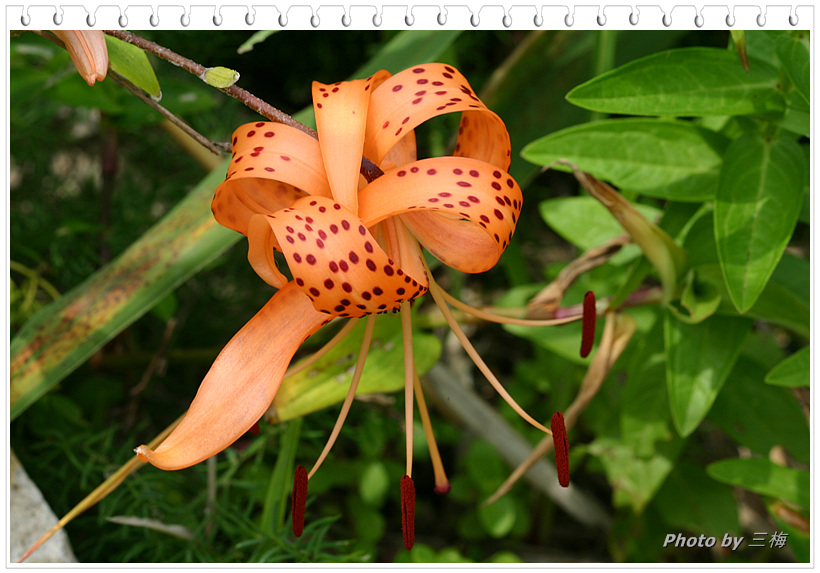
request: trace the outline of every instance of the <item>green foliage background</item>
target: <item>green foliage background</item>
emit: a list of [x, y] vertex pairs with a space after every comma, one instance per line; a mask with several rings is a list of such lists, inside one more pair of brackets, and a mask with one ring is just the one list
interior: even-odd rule
[[[208, 66], [224, 66], [241, 72], [240, 85], [290, 114], [310, 105], [310, 81], [335, 82], [359, 73], [370, 58], [386, 58], [401, 68], [430, 59], [455, 64], [510, 130], [513, 147], [511, 172], [524, 189], [525, 205], [513, 242], [495, 270], [474, 277], [435, 271], [450, 293], [486, 304], [522, 305], [577, 256], [622, 232], [609, 213], [582, 192], [570, 174], [540, 168], [561, 157], [615, 186], [687, 251], [689, 265], [669, 306], [653, 304], [626, 309], [638, 323], [638, 332], [571, 434], [573, 484], [603, 504], [611, 520], [608, 530], [582, 524], [524, 481], [492, 506], [480, 505], [509, 475], [501, 452], [434, 403], [434, 423], [453, 486], [448, 497], [435, 496], [423, 442], [416, 448], [417, 546], [409, 553], [402, 548], [398, 488], [404, 458], [401, 403], [393, 394], [355, 404], [340, 441], [310, 486], [306, 535], [294, 540], [285, 516], [290, 463], [313, 463], [336, 418], [337, 405], [247, 436], [208, 464], [173, 473], [145, 467], [66, 528], [80, 562], [163, 562], [384, 561], [393, 562], [627, 561], [808, 562], [808, 539], [799, 520], [808, 520], [809, 430], [806, 416], [809, 380], [809, 33], [755, 31], [744, 34], [750, 70], [745, 72], [728, 33], [703, 31], [617, 32], [278, 32], [239, 55], [247, 32], [151, 31], [142, 35]], [[213, 192], [203, 168], [161, 128], [159, 115], [109, 79], [90, 89], [75, 72], [65, 52], [40, 37], [28, 33], [11, 41], [11, 175], [10, 224], [12, 360], [64, 296], [113, 261], [179, 204]], [[65, 513], [130, 457], [133, 446], [148, 441], [184, 411], [218, 350], [273, 294], [247, 264], [244, 241], [213, 234], [188, 268], [137, 311], [72, 367], [56, 367], [55, 386], [41, 387], [15, 415], [10, 431], [12, 447], [59, 516]], [[477, 349], [523, 407], [543, 421], [572, 402], [589, 361], [577, 357], [580, 328], [526, 328], [479, 324], [469, 331]], [[175, 67], [150, 57], [167, 107], [213, 141], [227, 141], [236, 126], [257, 117], [238, 103]], [[629, 294], [642, 282], [652, 288], [658, 278], [633, 245], [582, 277], [564, 297], [564, 305], [578, 304], [590, 288], [601, 298]], [[662, 547], [665, 533], [747, 536], [763, 530], [790, 533], [786, 549], [743, 549], [735, 553]], [[420, 157], [447, 153], [453, 143], [453, 118], [431, 121], [419, 131]], [[193, 532], [193, 540], [108, 521], [123, 514], [183, 525]], [[541, 438], [476, 379], [475, 392], [496, 406], [506, 422], [533, 445]], [[443, 335], [424, 302], [416, 307], [417, 329], [429, 336], [431, 364]], [[441, 363], [457, 371], [458, 358], [445, 350]], [[383, 393], [391, 375], [377, 371]]]

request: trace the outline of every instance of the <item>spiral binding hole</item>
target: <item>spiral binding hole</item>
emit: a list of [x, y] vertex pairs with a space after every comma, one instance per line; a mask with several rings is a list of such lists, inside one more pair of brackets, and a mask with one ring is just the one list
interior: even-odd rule
[[214, 25], [218, 27], [222, 25], [223, 19], [221, 15], [222, 14], [215, 14], [212, 19]]
[[281, 12], [278, 18], [278, 22], [281, 27], [286, 27], [288, 22], [288, 20], [285, 14]]
[[52, 18], [53, 22], [56, 26], [60, 26], [62, 23], [63, 19], [61, 14], [55, 12], [55, 13]]
[[152, 27], [157, 27], [159, 24], [159, 20], [157, 15], [153, 13], [152, 14], [149, 19], [149, 22]]
[[572, 27], [574, 23], [574, 18], [572, 14], [567, 14], [564, 18], [564, 22], [567, 27]]
[[473, 13], [470, 18], [470, 22], [473, 27], [478, 27], [480, 23], [480, 19], [477, 13]]
[[447, 16], [445, 12], [440, 12], [437, 16], [437, 21], [440, 26], [442, 26], [446, 25], [447, 20]]
[[128, 20], [126, 16], [123, 14], [121, 14], [118, 19], [118, 23], [121, 28], [126, 28], [128, 24]]
[[312, 27], [314, 28], [318, 28], [320, 24], [320, 19], [318, 15], [319, 14], [312, 14], [310, 21]]
[[699, 28], [703, 27], [704, 23], [704, 19], [702, 15], [699, 12], [695, 17], [694, 22], [695, 26]]
[[180, 22], [183, 27], [188, 27], [190, 24], [190, 15], [186, 13], [184, 13], [180, 18]]
[[629, 22], [631, 25], [636, 26], [637, 25], [639, 21], [639, 17], [637, 13], [633, 12], [631, 12], [629, 16]]
[[254, 26], [253, 25], [255, 21], [255, 14], [249, 11], [250, 12], [246, 13], [245, 18], [246, 25], [250, 26]]
[[382, 23], [382, 19], [381, 14], [378, 13], [373, 16], [372, 21], [372, 22], [375, 27], [380, 27]]
[[763, 28], [766, 24], [766, 19], [765, 15], [761, 13], [757, 16], [756, 21], [758, 26]]
[[21, 15], [21, 24], [24, 26], [29, 26], [31, 22], [31, 18], [29, 14], [25, 13]]
[[797, 26], [799, 22], [799, 19], [796, 14], [791, 14], [788, 19], [790, 25], [793, 26]]
[[607, 19], [605, 15], [603, 14], [599, 14], [596, 18], [597, 24], [602, 27], [606, 25]]
[[672, 23], [671, 16], [670, 14], [664, 13], [663, 17], [662, 18], [662, 22], [665, 27], [670, 27]]
[[342, 25], [345, 27], [350, 27], [351, 23], [351, 18], [349, 14], [345, 13], [342, 17]]
[[413, 26], [413, 25], [415, 21], [415, 17], [411, 14], [409, 14], [404, 17], [405, 23], [408, 27]]
[[95, 19], [94, 15], [93, 15], [89, 13], [86, 18], [86, 22], [89, 27], [94, 27], [96, 23], [96, 19]]
[[543, 16], [539, 13], [537, 13], [533, 19], [533, 22], [535, 26], [540, 27], [542, 26], [544, 21]]
[[735, 22], [734, 16], [731, 12], [730, 14], [728, 14], [725, 20], [727, 26], [732, 27], [734, 26]]
[[512, 19], [510, 15], [506, 13], [505, 13], [502, 19], [502, 23], [506, 28], [510, 28], [512, 24]]

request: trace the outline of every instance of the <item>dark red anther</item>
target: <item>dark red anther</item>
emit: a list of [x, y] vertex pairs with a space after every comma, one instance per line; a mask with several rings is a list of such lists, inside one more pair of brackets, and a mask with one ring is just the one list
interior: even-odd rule
[[563, 416], [561, 412], [556, 412], [553, 416], [551, 422], [551, 429], [553, 433], [553, 441], [554, 445], [556, 466], [559, 482], [562, 487], [568, 487], [570, 479], [568, 452], [569, 446]]
[[304, 529], [304, 522], [308, 481], [308, 475], [304, 466], [298, 465], [295, 472], [294, 483], [292, 497], [292, 523], [293, 531], [296, 537], [300, 537]]
[[404, 543], [407, 550], [413, 549], [414, 541], [415, 496], [414, 481], [407, 475], [403, 475], [401, 482], [401, 497], [402, 519], [402, 531]]
[[591, 351], [594, 342], [595, 334], [597, 312], [595, 295], [592, 291], [588, 291], [585, 295], [583, 305], [582, 332], [582, 339], [580, 355], [583, 358], [587, 357]]

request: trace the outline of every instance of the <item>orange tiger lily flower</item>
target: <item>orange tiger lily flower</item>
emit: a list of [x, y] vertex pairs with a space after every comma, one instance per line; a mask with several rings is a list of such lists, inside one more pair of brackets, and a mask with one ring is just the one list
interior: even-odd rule
[[[510, 139], [502, 120], [479, 100], [465, 78], [451, 66], [430, 62], [393, 75], [383, 70], [368, 78], [329, 85], [314, 82], [312, 92], [319, 140], [293, 127], [262, 121], [241, 126], [233, 133], [233, 157], [225, 180], [216, 190], [211, 208], [218, 222], [248, 237], [248, 260], [261, 278], [279, 291], [233, 338], [214, 362], [183, 421], [155, 451], [141, 445], [136, 451], [141, 459], [163, 469], [179, 469], [198, 463], [228, 447], [260, 419], [273, 401], [289, 363], [303, 341], [334, 318], [367, 319], [367, 328], [350, 390], [328, 444], [307, 478], [299, 469], [294, 490], [294, 524], [297, 520], [297, 500], [304, 504], [306, 484], [329, 451], [350, 407], [368, 350], [376, 313], [400, 312], [405, 354], [405, 404], [407, 436], [407, 480], [412, 474], [413, 401], [415, 396], [428, 439], [439, 493], [450, 489], [434, 440], [413, 359], [410, 302], [429, 291], [468, 353], [504, 399], [534, 426], [552, 433], [518, 406], [479, 357], [452, 316], [448, 303], [486, 319], [512, 322], [462, 304], [437, 286], [428, 271], [421, 250], [422, 245], [442, 262], [462, 272], [477, 273], [492, 269], [511, 240], [522, 205], [521, 189], [507, 172], [510, 162]], [[453, 112], [462, 113], [455, 155], [417, 160], [414, 129], [431, 117]], [[379, 166], [384, 174], [369, 182], [359, 173], [363, 156]], [[293, 279], [278, 270], [273, 251], [283, 252]], [[403, 500], [403, 515], [412, 517], [412, 500]], [[403, 477], [402, 498], [414, 490]], [[531, 325], [561, 323], [565, 321], [519, 321]]]
[[51, 31], [63, 41], [72, 61], [80, 74], [91, 87], [98, 81], [102, 81], [106, 76], [109, 64], [107, 48], [104, 33], [98, 30], [88, 30], [84, 31], [72, 30], [53, 30]]

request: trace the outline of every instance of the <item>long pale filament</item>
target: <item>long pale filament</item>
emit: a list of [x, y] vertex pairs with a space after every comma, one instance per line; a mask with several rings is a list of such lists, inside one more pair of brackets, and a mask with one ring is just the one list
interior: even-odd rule
[[322, 452], [308, 475], [308, 480], [315, 474], [329, 453], [337, 438], [346, 419], [356, 393], [357, 387], [362, 375], [363, 370], [372, 341], [375, 324], [376, 315], [368, 315], [366, 321], [364, 336], [350, 387], [344, 401], [338, 417], [330, 436]]
[[[491, 322], [505, 324], [537, 327], [538, 326], [552, 326], [561, 325], [581, 320], [582, 315], [553, 319], [542, 319], [538, 320], [509, 317], [503, 316], [470, 306], [456, 298], [439, 287], [440, 292], [448, 303], [462, 311], [471, 314], [476, 317]], [[434, 283], [432, 277], [428, 277], [431, 285]]]
[[544, 432], [551, 435], [551, 431], [533, 418], [517, 404], [498, 380], [474, 348], [458, 324], [448, 306], [442, 294], [443, 290], [431, 281], [430, 290], [435, 302], [449, 326], [460, 342], [464, 349], [488, 381], [499, 394], [522, 418], [535, 427]]
[[412, 332], [411, 311], [409, 302], [402, 302], [400, 308], [404, 352], [405, 372], [405, 425], [406, 447], [406, 475], [412, 478], [413, 434], [413, 411], [414, 389], [415, 366], [412, 342]]
[[360, 318], [350, 318], [344, 326], [323, 346], [298, 365], [292, 366], [287, 370], [284, 376], [286, 378], [304, 370], [315, 363], [324, 356], [344, 339], [348, 335], [358, 322]]
[[447, 477], [436, 441], [418, 374], [414, 369], [414, 387], [416, 399], [419, 409], [420, 415], [427, 440], [428, 447], [434, 471], [435, 481], [436, 486], [435, 489], [437, 493], [445, 493], [449, 491], [450, 485]]

